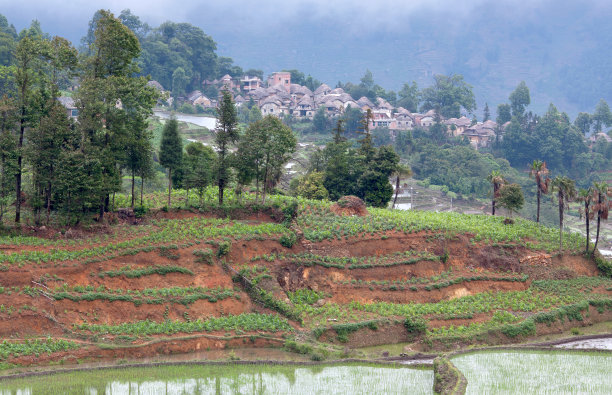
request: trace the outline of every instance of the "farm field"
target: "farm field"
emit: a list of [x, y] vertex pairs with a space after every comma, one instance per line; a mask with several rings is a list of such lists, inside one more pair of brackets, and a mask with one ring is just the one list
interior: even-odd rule
[[[583, 256], [584, 238], [575, 233], [563, 235], [563, 253], [559, 253], [559, 231], [519, 219], [507, 225], [502, 217], [453, 213], [372, 209], [364, 216], [337, 214], [344, 210], [328, 203], [271, 195], [264, 206], [251, 195], [227, 195], [227, 207], [217, 207], [215, 189], [208, 189], [202, 197], [177, 190], [172, 199], [181, 209], [163, 210], [163, 194], [147, 195], [148, 213], [138, 218], [129, 214], [109, 214], [112, 225], [3, 234], [0, 238], [0, 366], [7, 368], [44, 364], [133, 359], [209, 350], [278, 347], [305, 360], [325, 360], [360, 356], [359, 347], [406, 343], [401, 353], [440, 352], [468, 346], [517, 343], [601, 322], [612, 321], [612, 279], [601, 274], [610, 269], [607, 262]], [[122, 207], [128, 198], [117, 195], [117, 204]]]
[[612, 383], [609, 378], [609, 367], [612, 362], [612, 355], [608, 354], [588, 353], [532, 352], [488, 352], [469, 354], [453, 358], [453, 364], [464, 374], [468, 381], [467, 394], [492, 393], [521, 393], [558, 394], [562, 393], [603, 394], [612, 393]]
[[143, 368], [113, 369], [59, 374], [48, 377], [40, 377], [14, 380], [3, 382], [3, 393], [38, 393], [42, 391], [54, 393], [78, 393], [147, 394], [192, 394], [213, 393], [232, 394], [263, 393], [283, 394], [348, 394], [399, 393], [430, 394], [434, 373], [430, 370], [399, 367], [349, 364], [351, 365], [318, 365], [305, 367], [256, 365], [214, 365], [192, 366], [186, 365]]

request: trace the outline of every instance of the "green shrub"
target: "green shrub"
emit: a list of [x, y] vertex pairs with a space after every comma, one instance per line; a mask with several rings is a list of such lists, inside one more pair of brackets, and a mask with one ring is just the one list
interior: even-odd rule
[[291, 248], [297, 241], [297, 237], [295, 233], [292, 232], [287, 234], [283, 234], [279, 240], [280, 244], [285, 247], [287, 248]]
[[311, 346], [307, 344], [303, 343], [299, 343], [293, 340], [286, 340], [284, 347], [287, 351], [294, 352], [300, 354], [310, 354], [313, 350]]
[[145, 206], [136, 206], [134, 209], [134, 214], [136, 218], [141, 218], [145, 216], [148, 213], [149, 209]]
[[533, 319], [528, 319], [524, 321], [516, 324], [509, 324], [505, 325], [501, 328], [501, 332], [508, 337], [513, 338], [520, 336], [527, 336], [536, 334], [536, 327], [535, 323]]
[[158, 247], [159, 255], [163, 257], [165, 257], [169, 259], [176, 260], [180, 259], [180, 254], [172, 252], [178, 250], [178, 246], [174, 244], [170, 244], [172, 245]]
[[409, 334], [418, 335], [425, 333], [427, 329], [427, 324], [425, 320], [421, 318], [417, 317], [407, 317], [405, 321], [404, 320], [404, 325]]
[[205, 248], [207, 249], [200, 250], [198, 249], [193, 251], [193, 255], [196, 256], [196, 262], [203, 263], [210, 265], [213, 265], [213, 251], [209, 248]]
[[229, 254], [231, 247], [231, 243], [227, 241], [223, 241], [225, 242], [220, 242], [219, 245], [217, 252], [217, 257], [219, 257], [219, 258], [227, 255], [228, 254]]

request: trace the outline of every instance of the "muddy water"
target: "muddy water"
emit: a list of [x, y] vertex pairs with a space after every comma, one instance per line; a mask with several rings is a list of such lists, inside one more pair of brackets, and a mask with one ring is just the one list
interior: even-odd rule
[[593, 349], [608, 350], [612, 350], [612, 337], [607, 338], [581, 340], [560, 344], [554, 346], [560, 348], [583, 349]]
[[[216, 118], [210, 117], [198, 116], [182, 114], [175, 114], [176, 119], [180, 122], [185, 122], [195, 124], [195, 125], [205, 127], [211, 130], [215, 128], [216, 124]], [[170, 117], [170, 113], [165, 112], [161, 112], [155, 111], [154, 115], [159, 117], [163, 119], [167, 119]]]

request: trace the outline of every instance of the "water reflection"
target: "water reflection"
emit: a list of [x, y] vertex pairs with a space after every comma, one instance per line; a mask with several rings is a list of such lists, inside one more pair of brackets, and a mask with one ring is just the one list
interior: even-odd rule
[[[191, 376], [179, 378], [160, 378], [154, 377], [163, 375], [163, 368], [147, 368], [110, 371], [96, 371], [76, 374], [64, 380], [59, 375], [46, 377], [53, 386], [47, 388], [53, 393], [82, 393], [94, 395], [109, 394], [178, 394], [354, 394], [397, 393], [426, 394], [430, 393], [434, 373], [430, 370], [368, 366], [317, 366], [302, 368], [271, 366], [213, 366], [185, 367]], [[39, 387], [24, 386], [13, 392], [0, 390], [0, 395], [37, 393]], [[92, 375], [91, 379], [84, 378], [85, 375]], [[111, 378], [96, 377], [96, 374]], [[64, 386], [55, 386], [63, 381]], [[73, 384], [78, 381], [82, 385]]]
[[[175, 117], [178, 121], [191, 123], [200, 126], [205, 127], [211, 130], [215, 128], [216, 122], [216, 118], [212, 117], [196, 116], [192, 115], [180, 114], [175, 114]], [[171, 114], [167, 112], [154, 111], [154, 115], [159, 117], [163, 119], [168, 119]]]

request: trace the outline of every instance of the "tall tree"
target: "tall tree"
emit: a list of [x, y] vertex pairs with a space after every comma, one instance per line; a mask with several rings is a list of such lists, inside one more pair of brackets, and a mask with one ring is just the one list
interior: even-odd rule
[[515, 90], [511, 93], [509, 98], [512, 111], [512, 115], [521, 118], [525, 112], [525, 108], [530, 104], [530, 94], [529, 90], [524, 81], [521, 81]]
[[18, 118], [16, 103], [4, 95], [0, 100], [0, 224], [2, 223], [2, 219], [5, 212], [11, 201], [11, 194], [15, 185], [14, 180], [14, 175], [16, 171], [17, 163], [16, 141], [12, 132], [17, 122]]
[[601, 99], [598, 103], [592, 116], [593, 123], [595, 132], [601, 132], [603, 126], [608, 127], [612, 125], [612, 112], [610, 108], [605, 100]]
[[534, 160], [529, 169], [530, 173], [530, 177], [534, 177], [536, 185], [537, 207], [536, 222], [540, 223], [539, 222], [540, 216], [540, 203], [542, 194], [547, 194], [549, 186], [550, 180], [547, 176], [549, 173], [545, 162], [538, 160]]
[[496, 201], [500, 196], [500, 190], [503, 185], [507, 182], [501, 173], [496, 170], [494, 170], [488, 175], [487, 180], [493, 185], [492, 200], [492, 215], [495, 216]]
[[136, 76], [140, 71], [135, 61], [140, 54], [139, 42], [135, 34], [110, 12], [101, 10], [97, 13], [99, 17], [95, 25], [94, 40], [90, 47], [92, 55], [85, 62], [84, 67], [85, 71], [77, 97], [77, 105], [79, 109], [79, 120], [78, 125], [82, 135], [81, 149], [91, 160], [95, 156], [101, 167], [103, 180], [100, 184], [100, 189], [97, 195], [99, 199], [99, 216], [101, 220], [109, 206], [109, 196], [121, 188], [121, 168], [126, 166], [128, 152], [126, 148], [132, 142], [131, 133], [144, 127], [144, 121], [151, 113], [157, 97], [155, 89], [147, 86], [147, 78]]
[[63, 106], [56, 100], [52, 98], [47, 105], [47, 112], [41, 119], [37, 128], [28, 130], [27, 137], [29, 142], [26, 152], [26, 157], [31, 167], [34, 190], [31, 199], [31, 205], [34, 210], [36, 223], [40, 223], [40, 213], [42, 208], [46, 206], [46, 223], [49, 223], [53, 195], [56, 185], [58, 168], [66, 165], [61, 162], [62, 158], [62, 152], [75, 146], [78, 141], [78, 133], [74, 130]]
[[497, 108], [497, 115], [496, 122], [501, 126], [510, 121], [512, 117], [511, 112], [511, 106], [508, 104], [502, 103], [504, 104], [499, 104]]
[[563, 176], [557, 176], [552, 180], [551, 185], [552, 193], [556, 192], [559, 214], [559, 235], [560, 239], [559, 243], [559, 253], [562, 253], [563, 245], [563, 230], [564, 210], [568, 208], [569, 202], [573, 201], [576, 197], [577, 192], [575, 186], [575, 182], [570, 178]]
[[500, 195], [498, 201], [500, 206], [506, 208], [510, 213], [517, 212], [523, 207], [524, 201], [524, 196], [521, 188], [519, 184], [513, 183], [503, 185], [500, 189]]
[[178, 129], [178, 122], [173, 116], [165, 123], [162, 135], [159, 156], [159, 160], [161, 165], [168, 169], [168, 208], [172, 207], [171, 206], [172, 175], [172, 171], [180, 168], [182, 164], [183, 149], [181, 140]]
[[404, 83], [401, 90], [398, 93], [399, 99], [397, 103], [398, 107], [403, 107], [411, 112], [417, 112], [418, 108], [421, 98], [421, 94], [415, 81], [413, 81], [411, 85]]
[[15, 83], [17, 87], [17, 99], [19, 116], [18, 125], [18, 134], [16, 151], [17, 155], [17, 165], [15, 175], [15, 190], [16, 194], [15, 211], [15, 222], [19, 224], [21, 216], [22, 192], [23, 155], [24, 147], [24, 140], [26, 128], [31, 125], [36, 115], [35, 110], [36, 107], [33, 102], [34, 91], [33, 90], [41, 71], [42, 63], [45, 53], [45, 44], [40, 36], [26, 33], [20, 40], [17, 45], [16, 54]]
[[435, 110], [438, 115], [445, 118], [460, 117], [462, 108], [469, 112], [471, 112], [476, 109], [476, 104], [474, 95], [472, 90], [472, 86], [465, 82], [462, 75], [454, 74], [450, 76], [440, 75], [434, 75], [434, 85], [423, 90], [422, 95], [423, 103], [422, 110]]
[[584, 112], [580, 112], [576, 118], [574, 122], [574, 124], [579, 131], [585, 136], [590, 132], [591, 126], [593, 122], [593, 120], [590, 114]]
[[372, 138], [369, 125], [373, 118], [372, 110], [368, 109], [361, 119], [358, 134], [363, 136], [361, 140], [359, 140], [360, 146], [359, 153], [364, 156], [365, 162], [366, 164], [371, 162], [376, 152], [373, 145]]
[[585, 254], [588, 254], [589, 250], [590, 236], [590, 221], [592, 212], [590, 207], [594, 200], [594, 191], [593, 187], [586, 188], [588, 189], [582, 188], [578, 191], [578, 200], [583, 203], [583, 208], [580, 209], [580, 214], [582, 218], [583, 215], [585, 219], [586, 231], [586, 241]]
[[485, 122], [489, 120], [490, 118], [490, 112], [488, 104], [489, 103], [485, 103], [485, 105], [483, 115], [483, 122]]
[[266, 192], [270, 190], [276, 180], [279, 176], [284, 164], [291, 158], [291, 154], [295, 151], [297, 141], [291, 129], [274, 116], [268, 115], [261, 120], [251, 124], [240, 141], [237, 157], [246, 159], [248, 163], [244, 163], [252, 169], [252, 173], [256, 180], [257, 188], [261, 180], [263, 187], [262, 200], [262, 204], [265, 204]]
[[606, 182], [595, 182], [594, 185], [594, 196], [595, 198], [593, 208], [592, 207], [593, 212], [597, 214], [597, 222], [596, 239], [592, 254], [594, 254], [597, 249], [598, 240], [599, 240], [601, 220], [607, 220], [609, 212], [611, 202], [609, 198], [611, 193], [611, 189]]
[[223, 91], [222, 95], [222, 99], [218, 109], [218, 115], [216, 127], [214, 131], [215, 142], [218, 158], [217, 175], [218, 193], [219, 205], [223, 205], [223, 196], [224, 190], [228, 182], [230, 174], [230, 150], [232, 146], [236, 144], [239, 138], [239, 134], [237, 128], [237, 115], [235, 106], [231, 94], [227, 91]]
[[189, 189], [192, 188], [196, 189], [199, 199], [199, 204], [201, 207], [203, 200], [203, 194], [206, 187], [212, 183], [215, 158], [215, 154], [212, 148], [204, 145], [200, 142], [192, 142], [186, 145], [183, 157], [183, 169], [184, 173], [183, 180], [183, 184], [187, 191], [187, 202], [189, 205]]

